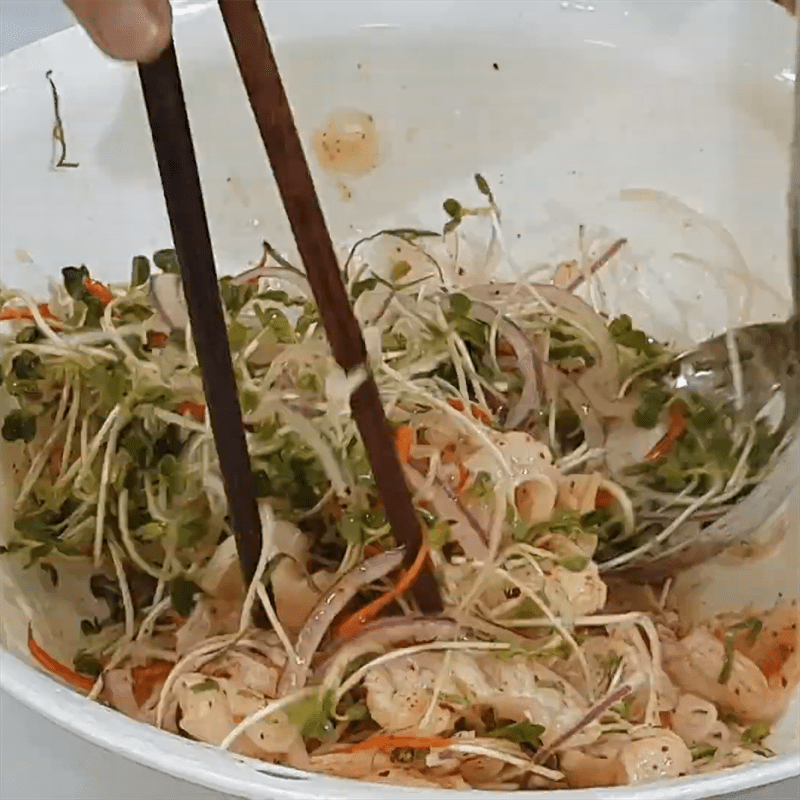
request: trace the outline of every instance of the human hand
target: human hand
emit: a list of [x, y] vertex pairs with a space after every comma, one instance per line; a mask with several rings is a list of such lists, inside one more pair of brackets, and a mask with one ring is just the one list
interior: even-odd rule
[[171, 12], [169, 0], [63, 0], [98, 46], [111, 57], [122, 60], [147, 61], [155, 59], [168, 45], [171, 34]]

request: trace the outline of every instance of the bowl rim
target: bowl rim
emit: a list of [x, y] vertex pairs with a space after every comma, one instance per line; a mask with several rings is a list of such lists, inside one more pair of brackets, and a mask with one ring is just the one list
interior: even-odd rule
[[[62, 728], [93, 744], [140, 764], [194, 784], [250, 800], [308, 800], [313, 797], [388, 800], [399, 797], [430, 797], [432, 791], [452, 800], [475, 800], [501, 797], [497, 792], [419, 789], [377, 784], [304, 772], [230, 755], [213, 746], [187, 740], [134, 719], [83, 696], [8, 652], [0, 650], [0, 688], [21, 703]], [[701, 800], [764, 786], [800, 776], [800, 753], [775, 757], [762, 763], [682, 779], [604, 789], [559, 790], [558, 797], [569, 800]], [[552, 797], [551, 791], [514, 792], [514, 797]]]
[[[61, 728], [94, 745], [167, 775], [233, 796], [255, 800], [307, 800], [311, 798], [389, 800], [400, 797], [430, 797], [432, 793], [455, 800], [504, 797], [507, 793], [481, 791], [437, 790], [371, 783], [300, 771], [226, 753], [213, 746], [186, 740], [145, 723], [134, 720], [98, 702], [90, 700], [24, 660], [0, 648], [0, 689], [25, 706]], [[560, 790], [557, 797], [569, 800], [699, 800], [727, 795], [800, 777], [800, 752], [775, 757], [761, 763], [687, 778], [606, 789]], [[28, 63], [40, 58], [49, 46], [67, 43], [74, 47], [88, 47], [88, 37], [76, 27], [71, 27], [18, 49], [0, 58], [0, 64], [18, 77], [28, 72]], [[185, 6], [185, 12], [176, 16], [175, 25], [181, 27], [192, 11], [203, 11], [213, 4], [205, 0], [172, 0], [175, 6]], [[514, 797], [538, 797], [553, 796], [550, 791], [514, 791]]]

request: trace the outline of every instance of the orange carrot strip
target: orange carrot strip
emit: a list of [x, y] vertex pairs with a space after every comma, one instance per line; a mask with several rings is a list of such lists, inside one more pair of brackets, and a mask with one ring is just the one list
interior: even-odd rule
[[[486, 411], [476, 404], [472, 403], [470, 406], [470, 410], [473, 417], [487, 425], [491, 423], [491, 416]], [[465, 405], [463, 401], [457, 398], [449, 398], [447, 401], [450, 406], [456, 410], [463, 412], [465, 409]]]
[[605, 509], [612, 505], [616, 498], [612, 493], [605, 489], [599, 488], [597, 491], [595, 498], [595, 509]]
[[479, 421], [487, 425], [491, 424], [492, 420], [490, 415], [483, 409], [476, 404], [472, 404], [471, 407], [472, 416]]
[[459, 465], [460, 472], [458, 485], [456, 487], [456, 493], [462, 493], [466, 487], [469, 480], [470, 474], [469, 472], [463, 464]]
[[167, 333], [156, 331], [148, 331], [147, 336], [147, 346], [151, 348], [160, 349], [166, 347], [169, 341], [169, 336]]
[[148, 664], [137, 666], [132, 669], [133, 687], [133, 695], [139, 707], [150, 698], [156, 685], [164, 682], [174, 667], [173, 663], [162, 660], [158, 660]]
[[114, 299], [114, 296], [108, 288], [100, 282], [87, 277], [84, 280], [84, 286], [89, 294], [100, 300], [103, 305], [106, 305]]
[[[5, 306], [0, 311], [0, 321], [23, 320], [29, 320], [33, 321], [34, 317], [29, 308], [23, 308], [11, 306]], [[38, 308], [41, 315], [46, 319], [57, 320], [50, 309], [48, 304], [40, 304]]]
[[670, 421], [667, 432], [651, 450], [645, 455], [644, 460], [650, 463], [656, 463], [671, 453], [679, 439], [686, 433], [687, 425], [686, 408], [683, 403], [677, 402], [670, 407]]
[[422, 545], [411, 567], [403, 573], [393, 588], [347, 618], [337, 629], [337, 633], [340, 637], [348, 639], [357, 635], [366, 624], [377, 616], [381, 611], [398, 597], [405, 593], [416, 581], [428, 556], [430, 549], [428, 538], [424, 537]]
[[28, 634], [28, 645], [30, 653], [37, 662], [49, 672], [55, 675], [75, 687], [88, 693], [95, 684], [95, 679], [89, 676], [81, 675], [56, 660], [45, 651], [34, 639], [31, 627], [29, 625]]
[[402, 463], [408, 463], [411, 457], [411, 448], [414, 442], [415, 436], [414, 430], [409, 426], [399, 426], [395, 434], [395, 444], [398, 455]]
[[188, 401], [184, 401], [179, 404], [178, 409], [178, 413], [183, 416], [191, 416], [198, 422], [204, 422], [206, 410], [204, 404]]
[[364, 556], [369, 557], [379, 555], [384, 552], [382, 547], [376, 543], [369, 543], [364, 548]]
[[383, 752], [408, 748], [422, 748], [429, 749], [449, 747], [452, 743], [452, 739], [441, 737], [409, 736], [390, 735], [379, 735], [345, 748], [336, 750], [337, 754], [345, 754], [363, 751], [378, 750]]

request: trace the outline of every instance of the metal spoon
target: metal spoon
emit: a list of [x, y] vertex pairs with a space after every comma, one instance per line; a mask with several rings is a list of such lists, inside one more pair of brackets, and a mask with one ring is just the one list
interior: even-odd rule
[[[799, 24], [794, 109], [794, 136], [791, 151], [790, 182], [788, 195], [789, 227], [789, 267], [793, 298], [793, 313], [786, 322], [763, 323], [746, 326], [733, 332], [741, 359], [741, 413], [753, 419], [767, 404], [776, 399], [782, 400], [783, 410], [776, 427], [778, 432], [785, 434], [783, 450], [774, 458], [771, 470], [753, 491], [707, 527], [684, 525], [661, 543], [655, 544], [616, 570], [610, 563], [606, 571], [635, 581], [657, 581], [714, 557], [732, 545], [748, 543], [785, 508], [790, 496], [797, 491], [800, 478], [800, 28]], [[731, 402], [737, 395], [726, 333], [708, 340], [681, 358], [680, 373], [672, 387], [690, 390], [719, 403]]]

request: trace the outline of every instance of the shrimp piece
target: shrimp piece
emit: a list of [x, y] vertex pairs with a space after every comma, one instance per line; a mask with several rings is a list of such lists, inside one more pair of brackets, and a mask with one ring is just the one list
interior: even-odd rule
[[685, 742], [689, 745], [694, 745], [708, 741], [715, 729], [718, 719], [717, 709], [713, 704], [701, 698], [691, 694], [683, 694], [679, 699], [676, 707], [671, 716], [671, 729]]
[[787, 700], [786, 690], [778, 691], [770, 687], [763, 673], [755, 663], [739, 652], [733, 651], [729, 680], [720, 683], [720, 677], [726, 662], [725, 645], [706, 630], [697, 629], [677, 643], [665, 643], [665, 670], [672, 680], [685, 692], [693, 694], [717, 705], [731, 709], [742, 721], [749, 722], [763, 721], [771, 722], [781, 715]]
[[521, 518], [525, 521], [533, 524], [546, 521], [550, 518], [555, 507], [558, 490], [553, 480], [545, 475], [539, 475], [536, 479], [524, 482], [515, 490], [515, 503]]
[[544, 591], [551, 608], [557, 616], [574, 617], [594, 614], [605, 606], [607, 595], [607, 586], [600, 576], [598, 567], [591, 562], [586, 568], [578, 572], [573, 571], [557, 565], [544, 580]]
[[772, 690], [782, 690], [796, 686], [800, 679], [800, 610], [796, 602], [778, 606], [761, 616], [762, 627], [757, 636], [753, 637], [748, 631], [741, 631], [734, 640], [734, 649], [758, 665]]
[[276, 613], [283, 626], [293, 634], [297, 634], [302, 628], [307, 618], [322, 596], [335, 583], [336, 577], [334, 573], [321, 570], [312, 575], [310, 583], [308, 577], [294, 560], [285, 559], [277, 565], [272, 575], [272, 585], [275, 599]]
[[[424, 653], [412, 658], [399, 659], [370, 671], [365, 678], [364, 684], [367, 691], [366, 703], [372, 718], [387, 732], [411, 732], [416, 730], [429, 706], [438, 672], [442, 663], [442, 655]], [[457, 717], [450, 709], [438, 703], [426, 729], [426, 734], [435, 735], [451, 728]]]
[[569, 750], [562, 753], [559, 758], [559, 768], [564, 774], [570, 788], [575, 789], [618, 786], [627, 782], [623, 767], [618, 758], [609, 758], [605, 756], [587, 754], [579, 750]]
[[[265, 705], [265, 698], [224, 678], [211, 678], [201, 673], [191, 673], [180, 677], [176, 685], [176, 695], [181, 713], [179, 727], [197, 739], [212, 744], [219, 745], [241, 720]], [[286, 753], [300, 736], [297, 726], [289, 722], [284, 712], [277, 712], [274, 716], [251, 726], [237, 739], [232, 749], [242, 754], [257, 757]]]
[[623, 745], [618, 758], [623, 772], [625, 784], [641, 783], [668, 778], [672, 778], [688, 774], [692, 768], [692, 755], [682, 739], [672, 731], [658, 731], [632, 742]]

